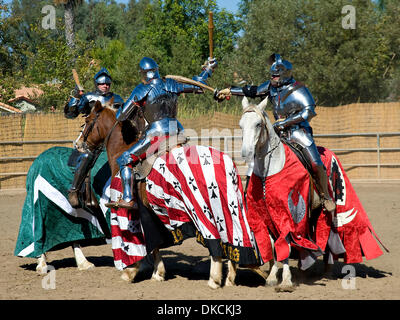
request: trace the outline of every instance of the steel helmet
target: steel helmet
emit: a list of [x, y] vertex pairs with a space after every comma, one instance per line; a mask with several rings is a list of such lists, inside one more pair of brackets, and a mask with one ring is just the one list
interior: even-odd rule
[[160, 78], [158, 65], [153, 59], [148, 57], [143, 57], [145, 58], [142, 58], [139, 64], [141, 76], [142, 76], [142, 80], [146, 83], [150, 82], [153, 78], [154, 79]]
[[281, 86], [288, 83], [292, 78], [292, 65], [289, 61], [285, 60], [283, 60], [279, 54], [278, 54], [273, 53], [269, 58], [269, 64], [271, 64], [270, 70], [269, 70], [271, 78], [270, 80], [272, 85], [275, 86]]
[[103, 68], [99, 69], [101, 70], [95, 74], [94, 78], [94, 82], [96, 90], [97, 91], [99, 91], [98, 86], [99, 84], [103, 84], [106, 83], [111, 85], [112, 81], [111, 75], [110, 74], [107, 69], [103, 67]]

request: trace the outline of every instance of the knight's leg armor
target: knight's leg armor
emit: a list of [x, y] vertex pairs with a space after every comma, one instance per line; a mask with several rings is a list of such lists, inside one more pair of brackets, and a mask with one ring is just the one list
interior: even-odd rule
[[117, 160], [117, 164], [119, 165], [120, 169], [120, 175], [122, 186], [123, 191], [122, 198], [118, 200], [107, 203], [106, 206], [112, 208], [121, 208], [132, 209], [137, 208], [137, 204], [134, 200], [133, 193], [134, 184], [133, 175], [133, 168], [140, 161], [141, 157], [145, 152], [151, 144], [151, 140], [145, 138], [140, 140], [129, 149], [122, 154]]
[[134, 209], [137, 205], [133, 199], [132, 193], [133, 179], [132, 180], [133, 175], [131, 166], [135, 167], [140, 161], [146, 158], [146, 153], [154, 143], [156, 143], [158, 137], [168, 135], [175, 135], [184, 130], [183, 127], [176, 119], [170, 118], [165, 118], [152, 123], [146, 131], [144, 137], [126, 151], [116, 160], [120, 168], [121, 179], [123, 191], [123, 196], [119, 201], [106, 204], [107, 207], [120, 207], [130, 209]]
[[78, 163], [75, 169], [75, 172], [72, 184], [70, 189], [68, 192], [68, 198], [70, 203], [73, 208], [77, 208], [81, 206], [80, 205], [78, 197], [78, 193], [81, 188], [84, 181], [89, 171], [93, 166], [96, 159], [96, 153], [86, 150], [86, 152], [81, 154], [78, 159]]
[[335, 203], [331, 197], [329, 193], [328, 180], [326, 169], [321, 159], [317, 148], [314, 142], [310, 146], [300, 149], [303, 156], [310, 165], [312, 171], [312, 175], [316, 183], [316, 188], [322, 199], [325, 209], [330, 212], [334, 211], [336, 207]]

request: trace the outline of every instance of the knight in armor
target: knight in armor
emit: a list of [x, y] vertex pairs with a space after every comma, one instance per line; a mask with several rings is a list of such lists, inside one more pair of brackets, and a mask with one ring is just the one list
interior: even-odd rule
[[[146, 121], [148, 123], [142, 136], [139, 141], [121, 155], [117, 160], [119, 166], [123, 190], [122, 198], [117, 201], [106, 204], [107, 207], [118, 207], [130, 209], [137, 207], [133, 195], [133, 168], [140, 162], [146, 158], [146, 151], [157, 141], [159, 137], [171, 136], [175, 136], [183, 132], [184, 128], [176, 118], [177, 114], [177, 106], [178, 98], [181, 93], [203, 93], [202, 89], [196, 85], [184, 84], [168, 78], [164, 79], [160, 77], [158, 64], [151, 58], [145, 57], [139, 62], [139, 67], [142, 79], [142, 83], [135, 87], [130, 96], [123, 106], [117, 113], [117, 120], [122, 121], [127, 120], [134, 112], [136, 108], [140, 108]], [[192, 78], [194, 80], [206, 84], [206, 80], [210, 77], [217, 64], [216, 59], [208, 59], [203, 66], [202, 71], [199, 75]]]
[[336, 206], [329, 194], [328, 180], [325, 166], [322, 161], [313, 138], [313, 133], [309, 122], [316, 115], [315, 108], [315, 102], [308, 88], [293, 78], [292, 71], [292, 65], [288, 60], [283, 60], [279, 54], [272, 54], [269, 59], [270, 69], [270, 79], [258, 86], [233, 87], [224, 89], [215, 93], [214, 98], [218, 101], [222, 101], [227, 97], [231, 95], [244, 96], [252, 98], [261, 97], [261, 98], [268, 97], [269, 100], [273, 107], [273, 113], [276, 121], [273, 126], [275, 130], [288, 145], [299, 151], [316, 183], [316, 187], [322, 199], [322, 203], [327, 211], [333, 212]]
[[[101, 67], [100, 71], [95, 74], [94, 81], [95, 91], [84, 94], [76, 87], [71, 98], [63, 110], [66, 118], [71, 119], [75, 118], [80, 114], [89, 115], [96, 101], [100, 101], [104, 105], [113, 98], [113, 108], [116, 109], [120, 108], [124, 102], [120, 96], [110, 91], [112, 82], [112, 78], [107, 69]], [[89, 171], [94, 165], [98, 157], [102, 151], [100, 148], [95, 150], [90, 150], [87, 145], [79, 145], [80, 152], [78, 157], [73, 180], [71, 187], [68, 192], [69, 194], [69, 201], [72, 207], [76, 208], [80, 206], [78, 194]]]

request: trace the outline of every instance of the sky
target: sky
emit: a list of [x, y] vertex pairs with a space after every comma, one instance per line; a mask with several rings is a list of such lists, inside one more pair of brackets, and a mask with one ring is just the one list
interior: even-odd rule
[[[237, 11], [240, 0], [216, 0], [217, 3], [220, 8], [225, 8], [225, 9], [234, 13]], [[128, 0], [116, 0], [116, 2], [123, 3], [127, 3], [130, 1]], [[11, 0], [5, 0], [5, 3], [10, 3], [13, 1]]]
[[[236, 12], [238, 8], [239, 0], [216, 0], [217, 3], [220, 8], [224, 8], [227, 10], [233, 12], [231, 13], [236, 13]], [[128, 0], [116, 0], [117, 2], [122, 3], [127, 3], [130, 1]]]

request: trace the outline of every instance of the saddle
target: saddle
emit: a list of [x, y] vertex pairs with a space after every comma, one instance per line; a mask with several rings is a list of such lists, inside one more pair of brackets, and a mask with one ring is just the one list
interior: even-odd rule
[[179, 147], [188, 143], [189, 139], [190, 138], [185, 135], [181, 133], [180, 134], [166, 137], [166, 139], [162, 140], [157, 148], [154, 153], [147, 157], [139, 163], [133, 168], [136, 180], [142, 180], [146, 178], [150, 172], [157, 158], [169, 152], [174, 148]]

